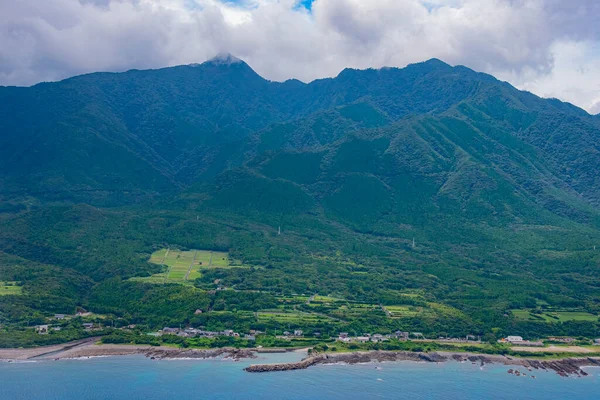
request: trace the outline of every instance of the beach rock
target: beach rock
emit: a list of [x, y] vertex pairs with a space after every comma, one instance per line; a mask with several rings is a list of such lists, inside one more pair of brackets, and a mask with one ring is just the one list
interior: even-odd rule
[[252, 350], [245, 349], [225, 348], [204, 350], [200, 349], [179, 349], [175, 348], [171, 349], [154, 349], [150, 348], [145, 354], [147, 358], [156, 359], [180, 359], [184, 358], [197, 359], [204, 359], [220, 357], [236, 360], [247, 358], [257, 358]]

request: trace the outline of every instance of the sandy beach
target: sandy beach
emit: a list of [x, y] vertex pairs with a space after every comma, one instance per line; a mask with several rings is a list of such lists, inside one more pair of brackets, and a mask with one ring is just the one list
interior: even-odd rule
[[139, 354], [154, 359], [185, 358], [196, 358], [201, 359], [219, 357], [238, 359], [255, 357], [254, 350], [229, 348], [209, 349], [186, 349], [173, 347], [120, 344], [99, 344], [97, 337], [64, 344], [27, 349], [0, 349], [0, 360], [7, 361], [14, 361], [60, 359], [68, 359], [107, 356], [118, 356]]
[[0, 360], [27, 360], [42, 357], [47, 354], [64, 351], [81, 346], [83, 347], [91, 345], [97, 342], [98, 338], [89, 338], [62, 344], [31, 348], [0, 349]]

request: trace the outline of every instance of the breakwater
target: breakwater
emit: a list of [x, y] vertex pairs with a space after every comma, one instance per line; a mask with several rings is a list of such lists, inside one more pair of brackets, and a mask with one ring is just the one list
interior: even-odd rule
[[272, 364], [263, 364], [251, 365], [244, 370], [250, 372], [264, 372], [285, 371], [294, 370], [305, 369], [312, 365], [319, 363], [323, 361], [327, 358], [327, 355], [319, 355], [315, 356], [310, 356], [299, 362], [284, 363]]

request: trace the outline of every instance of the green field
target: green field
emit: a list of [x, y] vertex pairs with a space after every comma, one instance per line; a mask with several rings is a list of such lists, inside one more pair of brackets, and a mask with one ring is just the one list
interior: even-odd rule
[[328, 296], [315, 295], [313, 299], [314, 302], [319, 303], [328, 303], [341, 302], [345, 301], [344, 299], [336, 298]]
[[21, 295], [22, 293], [22, 287], [17, 285], [17, 282], [6, 282], [0, 281], [0, 296], [9, 295]]
[[289, 324], [297, 323], [306, 324], [330, 321], [328, 317], [312, 314], [296, 312], [290, 312], [290, 313], [272, 311], [268, 311], [264, 312], [258, 312], [258, 321], [275, 321], [279, 323], [291, 323]]
[[590, 313], [578, 311], [544, 311], [540, 313], [535, 313], [529, 310], [511, 310], [512, 313], [516, 319], [532, 321], [555, 322], [580, 321], [598, 322], [599, 316]]
[[385, 309], [391, 313], [392, 318], [401, 318], [414, 317], [423, 313], [423, 307], [403, 306], [386, 306]]
[[153, 253], [150, 258], [149, 262], [155, 264], [164, 265], [167, 271], [147, 277], [132, 279], [152, 283], [181, 283], [192, 282], [201, 276], [202, 269], [215, 268], [225, 268], [230, 267], [228, 253], [205, 250], [189, 250], [185, 251], [176, 249], [162, 249]]

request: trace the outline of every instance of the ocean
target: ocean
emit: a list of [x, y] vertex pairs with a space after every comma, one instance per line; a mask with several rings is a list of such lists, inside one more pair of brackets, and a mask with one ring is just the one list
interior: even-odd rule
[[246, 373], [242, 368], [252, 363], [295, 361], [301, 359], [302, 353], [260, 355], [260, 359], [235, 362], [230, 360], [151, 360], [141, 356], [104, 357], [85, 359], [12, 363], [0, 362], [0, 400], [23, 400], [138, 399], [330, 399], [407, 399], [411, 400], [432, 399], [456, 400], [473, 399], [525, 399], [540, 400], [563, 399], [600, 399], [600, 368], [588, 368], [589, 377], [579, 378], [562, 378], [553, 372], [529, 371], [519, 368], [528, 375], [519, 377], [506, 373], [510, 367], [498, 365], [479, 365], [451, 362], [437, 364], [408, 362], [352, 365], [318, 365], [305, 370], [256, 374]]

